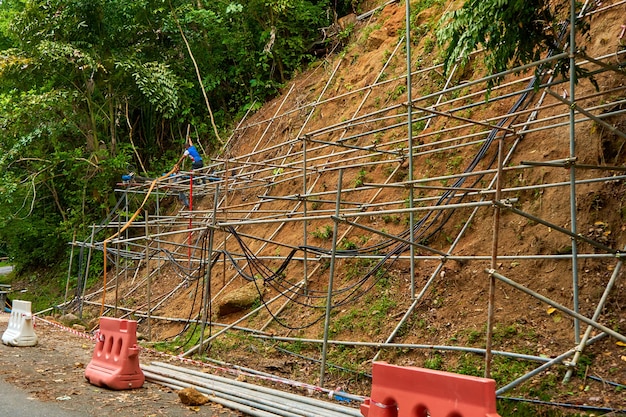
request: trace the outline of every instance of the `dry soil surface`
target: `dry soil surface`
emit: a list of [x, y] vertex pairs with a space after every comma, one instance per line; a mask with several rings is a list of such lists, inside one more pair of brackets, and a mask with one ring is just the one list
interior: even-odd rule
[[[175, 390], [148, 382], [138, 389], [121, 391], [116, 391], [89, 385], [84, 376], [85, 368], [91, 359], [93, 352], [94, 344], [91, 340], [38, 320], [35, 331], [38, 337], [38, 345], [33, 347], [11, 347], [0, 343], [0, 374], [2, 379], [27, 392], [31, 398], [43, 402], [54, 402], [63, 409], [81, 411], [86, 416], [117, 416], [138, 417], [159, 416], [182, 417], [202, 415], [211, 417], [240, 417], [242, 414], [212, 403], [199, 407], [188, 407], [181, 403]], [[0, 313], [0, 332], [4, 333], [7, 327], [9, 315], [5, 313]], [[141, 364], [157, 359], [143, 351], [140, 355]]]

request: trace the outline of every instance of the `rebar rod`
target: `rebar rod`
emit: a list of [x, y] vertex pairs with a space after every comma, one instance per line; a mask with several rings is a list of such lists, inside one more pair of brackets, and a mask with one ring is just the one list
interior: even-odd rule
[[[68, 298], [70, 280], [72, 269], [74, 256], [74, 252], [76, 240], [76, 235], [77, 231], [75, 229], [74, 231], [72, 240], [68, 266], [68, 270], [66, 284], [64, 299], [64, 305], [67, 301], [67, 296]], [[4, 308], [4, 306], [0, 306], [0, 307]]]
[[[412, 69], [411, 56], [411, 15], [410, 0], [405, 1], [405, 32], [406, 42], [405, 46], [406, 50], [406, 64], [407, 70], [406, 77], [407, 99], [407, 128], [409, 156], [408, 161], [408, 178], [411, 183], [414, 177], [413, 134], [413, 109], [412, 78], [411, 73]], [[409, 240], [411, 244], [410, 248], [410, 263], [409, 267], [410, 281], [410, 296], [413, 300], [415, 296], [415, 248], [413, 244], [415, 240], [415, 229], [414, 225], [415, 221], [415, 214], [412, 210], [409, 214]], [[409, 208], [412, 209], [414, 205], [414, 190], [412, 186], [409, 189]]]
[[[573, 306], [574, 312], [578, 313], [579, 309], [579, 298], [578, 294], [579, 290], [578, 276], [579, 272], [577, 253], [577, 240], [573, 237], [578, 234], [577, 229], [576, 179], [576, 169], [572, 167], [569, 172], [570, 176], [570, 228], [572, 235], [571, 241], [572, 253], [572, 276]], [[576, 11], [576, 0], [570, 0], [570, 19], [569, 23], [570, 27], [569, 46], [569, 81], [570, 83], [569, 94], [572, 103], [575, 103], [576, 65], [576, 24], [577, 20]], [[575, 160], [576, 156], [575, 131], [575, 114], [576, 110], [574, 106], [570, 104], [569, 109], [570, 122], [569, 129], [569, 155], [571, 160]], [[577, 344], [580, 340], [580, 324], [576, 317], [574, 317], [574, 340]]]
[[150, 236], [148, 224], [149, 224], [147, 220], [149, 216], [147, 211], [145, 211], [145, 216], [146, 220], [145, 225], [145, 259], [146, 281], [146, 292], [147, 318], [147, 326], [148, 340], [150, 341], [152, 336], [151, 335], [151, 283], [150, 255]]
[[[83, 279], [82, 286], [79, 290], [81, 291], [80, 294], [79, 318], [82, 318], [83, 304], [86, 290], [90, 267], [90, 262], [92, 254], [92, 249], [94, 241], [95, 235], [95, 225], [92, 225], [91, 229], [92, 229], [90, 242], [85, 271]], [[103, 255], [106, 256], [106, 254]]]

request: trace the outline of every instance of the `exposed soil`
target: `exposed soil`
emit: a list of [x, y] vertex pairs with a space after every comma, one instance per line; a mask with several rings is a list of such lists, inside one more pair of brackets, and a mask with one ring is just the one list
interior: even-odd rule
[[[295, 196], [302, 193], [300, 160], [293, 155], [303, 148], [302, 141], [292, 141], [306, 120], [306, 132], [315, 132], [391, 104], [407, 102], [404, 80], [394, 80], [405, 72], [404, 56], [394, 57], [383, 73], [389, 83], [370, 89], [397, 43], [404, 24], [404, 5], [390, 4], [368, 20], [357, 24], [352, 43], [343, 55], [330, 57], [298, 75], [279, 96], [250, 117], [234, 137], [224, 156], [239, 159], [224, 168], [224, 178], [259, 178], [243, 187], [230, 189], [223, 199], [226, 210], [219, 213], [221, 223], [242, 219], [257, 206], [257, 217], [294, 210], [295, 202], [282, 199], [260, 201], [259, 196]], [[440, 259], [422, 259], [415, 270], [415, 283], [419, 289], [432, 282], [393, 342], [408, 344], [484, 347], [489, 287], [487, 268], [491, 268], [494, 217], [492, 208], [478, 211], [462, 240], [453, 248], [452, 240], [467, 221], [469, 209], [458, 209], [441, 229], [423, 239], [430, 248], [460, 256], [483, 255], [483, 259], [448, 261], [439, 270]], [[389, 202], [375, 209], [402, 208], [408, 195], [405, 188], [371, 188], [359, 186], [407, 180], [408, 162], [394, 156], [407, 132], [389, 130], [379, 136], [358, 136], [385, 123], [379, 120], [362, 126], [350, 126], [314, 136], [321, 141], [334, 141], [344, 136], [351, 146], [380, 146], [388, 152], [388, 165], [367, 165], [375, 157], [345, 158], [342, 148], [308, 143], [308, 157], [316, 168], [306, 179], [317, 200], [307, 205], [326, 217], [309, 222], [308, 245], [329, 249], [331, 241], [321, 233], [331, 224], [339, 167], [344, 167], [343, 187], [350, 190], [343, 199], [362, 203], [363, 212], [380, 202]], [[561, 364], [529, 380], [507, 395], [626, 410], [624, 391], [602, 381], [626, 385], [626, 350], [609, 336], [589, 348], [569, 384], [560, 384], [566, 370]], [[494, 349], [553, 358], [575, 347], [572, 336], [573, 319], [504, 284], [496, 283]], [[548, 221], [548, 226], [503, 209], [499, 220], [498, 255], [567, 255], [571, 250], [571, 238], [555, 229], [571, 227], [568, 187], [527, 189], [505, 197], [517, 199], [516, 208]], [[375, 291], [367, 291], [333, 311], [331, 335], [334, 340], [384, 342], [413, 303], [410, 293], [410, 270], [407, 260], [398, 260], [385, 270], [385, 286], [367, 280]], [[33, 358], [47, 374], [64, 373], [62, 379], [80, 381], [71, 387], [78, 403], [95, 392], [108, 398], [108, 406], [131, 403], [130, 409], [151, 411], [143, 406], [157, 397], [160, 411], [169, 408], [186, 416], [195, 413], [180, 405], [172, 392], [149, 384], [131, 395], [92, 388], [81, 380], [74, 356], [85, 364], [91, 351], [56, 330], [42, 327], [40, 354]], [[238, 335], [217, 339], [206, 353], [214, 358], [310, 383], [319, 384], [319, 344], [289, 346]], [[323, 331], [320, 323], [305, 327], [322, 316], [330, 261], [311, 254], [308, 290], [319, 299], [299, 298], [274, 315], [284, 324], [279, 326], [265, 310], [239, 321], [249, 310], [211, 317], [216, 323], [259, 329], [271, 335], [321, 339]], [[577, 221], [580, 234], [617, 250], [626, 247], [626, 184], [621, 180], [577, 186]], [[567, 258], [499, 260], [493, 269], [530, 289], [567, 307], [572, 303], [572, 261]], [[517, 145], [510, 166], [526, 161], [560, 160], [569, 158], [568, 129], [559, 100], [546, 96], [540, 117], [556, 116], [533, 126], [554, 125], [552, 130], [527, 133]], [[371, 360], [379, 351], [372, 347], [330, 346], [330, 363], [351, 368], [351, 373], [329, 372], [325, 387], [339, 386], [354, 394], [369, 395]], [[425, 349], [384, 349], [377, 359], [404, 366], [424, 366], [482, 374], [483, 356]], [[625, 166], [626, 152], [615, 134], [592, 123], [576, 124], [577, 163], [593, 165], [605, 164]], [[257, 256], [283, 256], [303, 242], [302, 224], [288, 221], [281, 226], [240, 225], [237, 229], [244, 241]], [[615, 259], [586, 259], [580, 260], [580, 313], [590, 318], [615, 267]], [[430, 178], [462, 171], [479, 145], [417, 156], [413, 178]], [[590, 56], [614, 53], [623, 13], [620, 5], [593, 18], [591, 41], [582, 40]], [[156, 310], [156, 316], [184, 318], [199, 315], [202, 271], [194, 271], [176, 295]], [[105, 302], [135, 311], [145, 309], [147, 291], [141, 280], [147, 274], [143, 265], [119, 284], [119, 298], [109, 290]], [[568, 168], [541, 167], [505, 173], [502, 188], [528, 186], [570, 181]], [[626, 287], [621, 277], [610, 294], [599, 321], [623, 334], [626, 328]], [[511, 107], [516, 97], [484, 103], [484, 92], [472, 97], [478, 104], [460, 116], [493, 124]], [[211, 292], [216, 301], [248, 283], [230, 265], [218, 264], [211, 274]], [[24, 383], [13, 372], [10, 379], [49, 400], [70, 393], [32, 369]], [[179, 285], [185, 272], [180, 264], [163, 266], [152, 283], [153, 303]], [[371, 265], [350, 258], [337, 260], [336, 287], [350, 288], [365, 275]], [[358, 223], [395, 235], [406, 229], [408, 218], [404, 215], [362, 217]], [[475, 129], [450, 118], [435, 118], [418, 138], [422, 149], [435, 140], [429, 133], [460, 126], [456, 134], [468, 135]], [[414, 96], [428, 96], [446, 81], [435, 69], [416, 76]], [[414, 41], [418, 68], [430, 68], [439, 57], [429, 50], [435, 38], [428, 33]], [[385, 240], [381, 236], [341, 226], [342, 244], [371, 245]], [[153, 321], [151, 340], [170, 340], [184, 330], [184, 324], [167, 321]], [[596, 78], [600, 87], [624, 98], [625, 74], [609, 71]], [[537, 366], [526, 365], [522, 373], [514, 361], [495, 360], [494, 377], [507, 382]], [[591, 107], [599, 101], [590, 82], [583, 80], [577, 86], [578, 105]], [[299, 261], [286, 268], [281, 285], [297, 284], [304, 271]], [[465, 68], [454, 81], [469, 80], [482, 76], [479, 62]], [[244, 250], [219, 230], [214, 240], [235, 254]], [[506, 84], [529, 74], [514, 74], [491, 97], [519, 90], [521, 85]], [[213, 208], [210, 192], [193, 202], [198, 214]], [[417, 24], [426, 24], [443, 12], [434, 8], [416, 15]], [[614, 175], [612, 171], [577, 170], [577, 179]], [[188, 238], [179, 234], [162, 247], [173, 251]], [[487, 178], [469, 177], [464, 187], [486, 187]], [[23, 358], [0, 355], [1, 366], [10, 368]], [[488, 150], [478, 169], [484, 169], [497, 154], [494, 146]], [[341, 97], [311, 109], [299, 106], [329, 97]], [[278, 293], [270, 283], [261, 291], [266, 302]], [[610, 123], [624, 131], [624, 115], [611, 116]], [[441, 190], [418, 189], [419, 197], [440, 196]], [[578, 250], [589, 253], [601, 251], [582, 241]], [[98, 317], [98, 307], [86, 307], [86, 316]], [[179, 340], [176, 349], [183, 351], [190, 347]], [[279, 262], [266, 261], [269, 269], [278, 268]], [[533, 97], [529, 109], [539, 103], [539, 95]], [[46, 340], [57, 340], [59, 348], [48, 345]], [[505, 149], [511, 149], [513, 139], [505, 140]], [[376, 307], [383, 298], [394, 302]], [[283, 347], [290, 347], [295, 354], [284, 354]], [[147, 332], [145, 320], [140, 323], [142, 334]], [[419, 105], [435, 105], [435, 98]], [[178, 211], [173, 200], [170, 214]], [[43, 394], [45, 386], [55, 394]], [[273, 170], [277, 180], [269, 182]], [[98, 303], [100, 293], [90, 299]], [[73, 355], [62, 355], [66, 347]], [[277, 114], [284, 115], [267, 124]]]

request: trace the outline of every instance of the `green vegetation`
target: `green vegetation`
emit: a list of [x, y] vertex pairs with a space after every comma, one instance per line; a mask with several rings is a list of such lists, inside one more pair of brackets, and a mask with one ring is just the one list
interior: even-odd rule
[[6, 274], [8, 275], [0, 275], [0, 284], [9, 285], [11, 285], [12, 279], [12, 275], [10, 274]]
[[[294, 0], [287, 2], [253, 0], [243, 3], [225, 1], [192, 3], [178, 0], [167, 2], [149, 0], [138, 2], [83, 0], [69, 2], [58, 0], [9, 0], [0, 3], [0, 132], [0, 237], [4, 255], [10, 255], [19, 271], [34, 267], [56, 267], [63, 270], [74, 233], [77, 240], [89, 240], [89, 226], [107, 217], [116, 201], [113, 190], [121, 175], [133, 171], [152, 178], [170, 170], [180, 155], [188, 126], [194, 143], [200, 142], [208, 156], [222, 145], [220, 137], [228, 126], [255, 103], [261, 103], [276, 93], [290, 76], [313, 58], [312, 49], [323, 38], [318, 28], [330, 26], [333, 8], [341, 17], [357, 7], [359, 2]], [[342, 40], [350, 35], [352, 29], [348, 26], [341, 35]]]
[[436, 353], [427, 358], [424, 362], [424, 367], [429, 369], [438, 370], [442, 370], [443, 362], [443, 358], [441, 354], [437, 353]]
[[338, 245], [340, 249], [347, 250], [356, 250], [359, 246], [354, 242], [347, 238], [343, 238]]
[[394, 100], [392, 101], [398, 100], [399, 97], [406, 93], [406, 89], [407, 89], [405, 85], [397, 85], [395, 89], [388, 92], [387, 91], [388, 100]]
[[[21, 283], [32, 284], [37, 283], [37, 285], [28, 285], [31, 289], [25, 292], [14, 293], [19, 295], [19, 300], [29, 301], [33, 304], [31, 309], [33, 313], [41, 311], [46, 309], [53, 305], [59, 304], [63, 301], [66, 281], [66, 277], [61, 274], [43, 277], [36, 272], [27, 275]], [[0, 284], [10, 284], [13, 291], [19, 291], [24, 287], [17, 287], [14, 281], [15, 273], [4, 276], [0, 276]]]
[[364, 183], [366, 180], [366, 175], [367, 173], [365, 169], [360, 169], [362, 170], [359, 170], [357, 177], [354, 182], [354, 184], [355, 188], [362, 187]]
[[459, 359], [458, 364], [455, 369], [450, 370], [460, 374], [480, 377], [484, 376], [484, 359], [480, 356], [471, 353], [467, 353], [462, 355]]
[[[517, 401], [503, 399], [497, 401], [497, 411], [502, 416], [531, 417], [562, 417], [564, 414], [562, 410], [548, 408], [528, 403]], [[566, 414], [572, 417], [592, 416], [595, 414], [579, 413]]]
[[333, 235], [333, 227], [330, 225], [326, 225], [324, 226], [319, 228], [311, 232], [311, 235], [317, 238], [322, 240], [326, 240], [330, 239]]
[[[469, 54], [481, 47], [485, 49], [484, 62], [488, 73], [495, 74], [512, 67], [542, 59], [542, 52], [563, 44], [559, 38], [559, 23], [567, 14], [567, 10], [562, 10], [563, 3], [548, 2], [541, 0], [517, 1], [483, 0], [465, 0], [462, 7], [458, 10], [446, 13], [441, 19], [437, 33], [438, 43], [443, 47], [444, 69], [447, 73], [459, 59], [462, 65], [469, 63]], [[555, 67], [555, 72], [567, 77], [569, 63], [565, 58]], [[579, 21], [583, 33], [587, 31], [586, 23]], [[497, 80], [489, 84], [492, 86], [501, 80]]]
[[[261, 342], [247, 334], [240, 332], [231, 332], [205, 345], [205, 351], [201, 356], [209, 355], [212, 357], [228, 360], [230, 354], [233, 350], [243, 348], [251, 352], [253, 352], [265, 349]], [[199, 344], [200, 338], [201, 326], [195, 325], [188, 330], [170, 340], [161, 341], [149, 344], [156, 350], [172, 354], [177, 354]], [[204, 341], [211, 336], [209, 327], [205, 327]]]
[[382, 218], [384, 222], [384, 223], [388, 224], [389, 223], [399, 224], [401, 219], [401, 217], [397, 215], [383, 215]]

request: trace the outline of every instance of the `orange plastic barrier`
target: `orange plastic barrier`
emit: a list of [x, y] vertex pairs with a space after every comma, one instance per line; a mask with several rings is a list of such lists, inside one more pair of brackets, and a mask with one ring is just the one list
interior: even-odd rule
[[85, 378], [93, 385], [119, 390], [137, 388], [141, 387], [145, 381], [145, 377], [139, 365], [139, 350], [136, 337], [137, 322], [132, 320], [126, 320], [114, 318], [100, 317], [100, 328], [92, 359], [85, 370]]
[[373, 367], [372, 391], [370, 398], [366, 399], [360, 408], [361, 414], [365, 417], [498, 417], [496, 409], [495, 380], [480, 378], [414, 367], [402, 367], [388, 364], [384, 362], [374, 362]]

